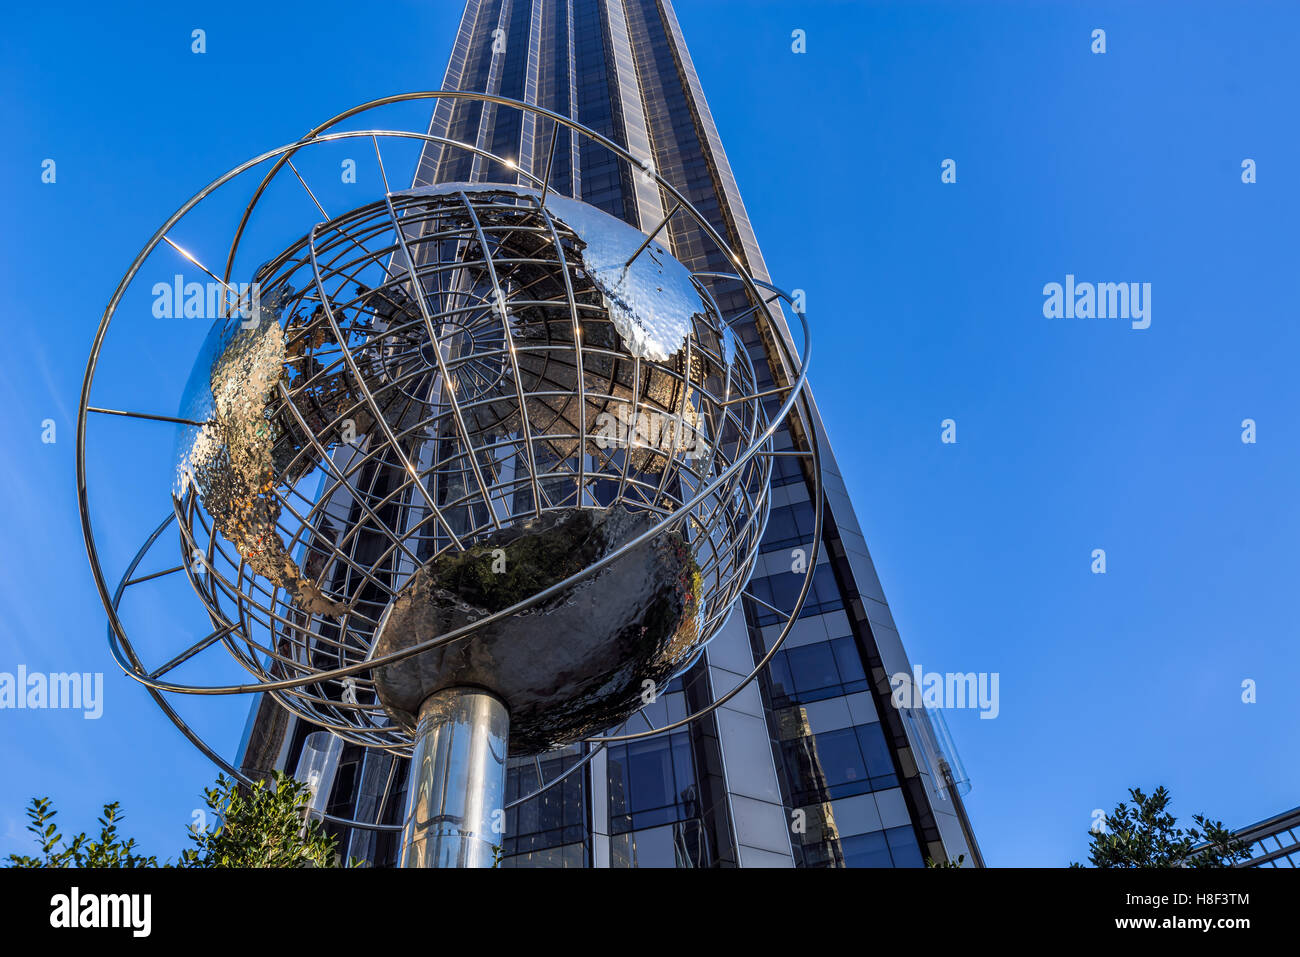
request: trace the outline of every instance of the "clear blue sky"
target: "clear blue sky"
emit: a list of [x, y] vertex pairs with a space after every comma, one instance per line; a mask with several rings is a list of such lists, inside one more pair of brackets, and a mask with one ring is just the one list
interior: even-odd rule
[[[1297, 620], [1297, 297], [1299, 9], [1294, 3], [863, 3], [679, 1], [678, 13], [775, 282], [805, 291], [816, 337], [813, 384], [905, 645], [926, 670], [999, 672], [1002, 705], [995, 721], [949, 711], [948, 721], [974, 783], [968, 809], [990, 864], [1055, 866], [1084, 857], [1092, 809], [1113, 806], [1131, 785], [1171, 787], [1181, 818], [1201, 810], [1239, 826], [1300, 804]], [[21, 809], [35, 793], [52, 795], [67, 827], [89, 827], [100, 802], [118, 798], [147, 850], [173, 856], [214, 770], [112, 664], [77, 525], [73, 464], [76, 396], [93, 331], [122, 270], [167, 215], [196, 189], [247, 157], [290, 141], [333, 113], [377, 96], [439, 85], [460, 3], [233, 3], [18, 5], [0, 38], [3, 212], [0, 254], [10, 345], [0, 358], [0, 461], [6, 505], [0, 512], [0, 671], [104, 671], [105, 716], [90, 722], [74, 712], [0, 711], [0, 855], [29, 848]], [[122, 403], [173, 394], [205, 329], [152, 320], [131, 359], [112, 358]], [[1118, 321], [1044, 319], [1042, 287], [1070, 273], [1082, 280], [1152, 283], [1152, 326], [1139, 332]], [[122, 446], [121, 459], [141, 465], [135, 495], [101, 501], [106, 552], [119, 564], [168, 506], [158, 447]], [[224, 699], [185, 709], [229, 756], [242, 729], [245, 704]], [[190, 30], [207, 29], [208, 53], [190, 54]], [[1092, 549], [1106, 549], [1108, 573], [1091, 574]], [[957, 444], [939, 442], [944, 418], [957, 420]], [[1090, 53], [1092, 29], [1106, 29], [1107, 53]], [[41, 184], [42, 159], [57, 160], [57, 183]], [[1242, 159], [1257, 161], [1258, 183], [1241, 183]], [[1242, 419], [1257, 420], [1258, 442], [1241, 443]], [[807, 31], [807, 54], [790, 52], [793, 29]], [[944, 159], [957, 160], [957, 183], [940, 183]], [[41, 444], [41, 420], [57, 422], [57, 442]], [[1240, 701], [1244, 679], [1258, 682], [1258, 703]]]

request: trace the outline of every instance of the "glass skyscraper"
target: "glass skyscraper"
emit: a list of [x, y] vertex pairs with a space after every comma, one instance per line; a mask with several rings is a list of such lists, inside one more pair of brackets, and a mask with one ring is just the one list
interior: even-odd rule
[[[805, 608], [767, 674], [713, 713], [674, 733], [609, 746], [575, 774], [507, 813], [503, 866], [788, 866], [911, 867], [965, 856], [967, 864], [983, 864], [960, 799], [965, 782], [940, 720], [920, 709], [893, 707], [889, 675], [912, 672], [816, 408], [776, 435], [777, 448], [802, 450], [809, 429], [820, 443], [826, 505], [824, 539]], [[770, 278], [670, 0], [467, 0], [441, 88], [496, 94], [566, 115], [626, 148], [685, 195], [762, 281]], [[687, 716], [734, 687], [771, 646], [797, 597], [804, 573], [792, 573], [793, 551], [807, 546], [813, 533], [813, 509], [803, 456], [776, 456], [772, 509], [750, 593], [698, 662], [648, 708], [656, 727]], [[446, 182], [524, 182], [520, 169], [542, 176], [551, 153], [551, 122], [483, 101], [439, 99], [428, 131], [509, 159], [514, 166], [428, 143], [414, 173], [414, 186]], [[648, 232], [671, 209], [651, 175], [560, 128], [550, 183]], [[401, 823], [405, 761], [346, 744], [325, 809], [341, 818]], [[296, 767], [311, 727], [266, 699], [253, 708], [240, 762], [249, 774]], [[687, 216], [676, 216], [660, 238], [693, 272], [732, 272]], [[548, 780], [585, 756], [582, 745], [542, 759], [511, 760], [507, 800], [535, 789], [539, 768]], [[396, 862], [397, 835], [353, 828], [341, 833], [344, 852], [382, 866]], [[769, 367], [769, 348], [752, 323], [740, 327], [764, 391], [780, 385], [784, 370]], [[721, 286], [713, 291], [725, 315], [749, 305]]]

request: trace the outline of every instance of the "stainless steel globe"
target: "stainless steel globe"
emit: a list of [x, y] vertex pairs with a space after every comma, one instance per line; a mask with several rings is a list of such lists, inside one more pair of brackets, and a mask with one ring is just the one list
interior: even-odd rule
[[[323, 682], [290, 696], [298, 713], [364, 741], [408, 742], [422, 701], [443, 688], [469, 684], [498, 694], [511, 714], [511, 753], [545, 751], [617, 725], [695, 658], [748, 580], [766, 514], [769, 459], [755, 456], [730, 475], [769, 423], [755, 392], [753, 367], [706, 292], [681, 263], [635, 228], [580, 201], [503, 186], [454, 184], [402, 192], [324, 223], [257, 271], [261, 310], [217, 323], [195, 368], [179, 416], [210, 424], [185, 429], [178, 452], [178, 492], [188, 497], [184, 534], [231, 546], [199, 550], [227, 566], [208, 580], [207, 595], [215, 610], [234, 601], [239, 619], [265, 628], [270, 655], [247, 654], [245, 664], [270, 681], [338, 668], [463, 630], [456, 640], [348, 683]], [[480, 621], [578, 573], [601, 557], [610, 564], [527, 611], [485, 625]]]
[[[680, 727], [727, 703], [776, 655], [811, 588], [821, 531], [818, 441], [793, 412], [807, 397], [808, 324], [798, 350], [776, 302], [792, 298], [749, 272], [742, 257], [678, 189], [627, 149], [564, 116], [504, 97], [457, 90], [392, 95], [345, 111], [292, 143], [247, 160], [199, 191], [170, 216], [128, 268], [100, 320], [83, 383], [77, 427], [78, 500], [90, 566], [106, 612], [111, 653], [187, 737], [225, 771], [248, 783], [173, 707], [168, 696], [263, 694], [292, 714], [352, 743], [411, 758], [404, 825], [383, 821], [394, 772], [372, 818], [323, 817], [343, 827], [403, 831], [405, 864], [490, 864], [496, 814], [531, 797], [504, 800], [504, 759], [583, 741], [584, 756], [550, 779], [534, 757], [541, 789], [580, 768], [606, 741], [640, 739]], [[200, 350], [175, 415], [94, 404], [101, 354], [146, 261], [167, 245], [186, 271], [195, 266], [220, 288], [221, 313]], [[643, 231], [553, 189], [549, 172], [419, 128], [342, 128], [358, 115], [416, 101], [478, 100], [549, 125], [552, 161], [561, 130], [649, 177], [664, 203], [664, 220]], [[179, 427], [169, 512], [110, 587], [91, 518], [89, 472], [121, 473], [136, 496], [140, 466], [113, 456], [91, 469], [86, 434], [95, 415]], [[696, 660], [743, 594], [784, 622], [749, 676], [686, 717], [657, 728], [642, 706]], [[791, 609], [778, 609], [745, 590], [768, 512], [772, 463], [801, 461], [813, 486], [814, 528], [801, 587]], [[332, 217], [295, 161], [348, 144], [373, 147], [380, 181], [376, 200]], [[392, 190], [383, 153], [411, 142], [509, 171], [514, 181]], [[173, 237], [209, 196], [259, 169], [219, 277]], [[254, 242], [253, 214], [282, 181], [302, 189], [321, 215], [312, 228], [258, 268], [236, 267], [250, 249], [280, 248], [284, 237]], [[188, 579], [212, 627], [201, 638], [143, 616], [127, 628], [126, 596], [163, 586], [178, 571]], [[688, 271], [658, 238], [679, 213], [708, 248], [691, 253], [720, 271]], [[183, 561], [159, 572], [143, 571], [175, 525]], [[769, 358], [761, 380], [737, 335], [738, 329]], [[248, 674], [248, 680], [222, 684], [223, 652]], [[648, 730], [621, 727], [639, 708]], [[198, 233], [205, 246], [214, 238], [206, 216]], [[252, 280], [247, 299], [233, 285], [236, 278]]]

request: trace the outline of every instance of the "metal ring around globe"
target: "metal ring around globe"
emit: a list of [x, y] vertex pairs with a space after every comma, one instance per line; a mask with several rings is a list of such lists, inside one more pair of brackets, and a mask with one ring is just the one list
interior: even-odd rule
[[[810, 350], [810, 337], [807, 322], [803, 315], [797, 311], [804, 333], [804, 353], [802, 358], [793, 350], [788, 328], [768, 317], [769, 324], [775, 331], [786, 370], [798, 368], [797, 374], [789, 385], [753, 395], [742, 396], [748, 403], [746, 407], [768, 395], [783, 391], [787, 393], [777, 413], [772, 417], [767, 428], [751, 440], [740, 455], [708, 484], [701, 487], [698, 493], [680, 505], [679, 510], [664, 516], [641, 534], [622, 545], [619, 549], [563, 580], [517, 603], [473, 624], [387, 656], [381, 656], [326, 671], [318, 671], [301, 678], [292, 678], [274, 681], [260, 681], [256, 684], [221, 687], [209, 687], [189, 686], [156, 680], [146, 673], [131, 644], [118, 612], [118, 605], [125, 587], [134, 583], [130, 578], [143, 555], [171, 521], [180, 519], [181, 502], [174, 499], [174, 513], [151, 535], [126, 572], [111, 603], [105, 605], [109, 613], [109, 635], [111, 651], [123, 671], [145, 685], [169, 717], [188, 738], [215, 762], [242, 780], [246, 780], [244, 776], [208, 748], [169, 705], [161, 692], [208, 694], [258, 692], [265, 691], [291, 712], [299, 714], [327, 728], [339, 731], [345, 736], [371, 747], [375, 747], [399, 754], [402, 748], [392, 746], [390, 742], [381, 737], [368, 735], [365, 729], [352, 724], [334, 724], [326, 719], [318, 710], [303, 711], [293, 706], [294, 701], [302, 701], [309, 705], [322, 706], [337, 711], [342, 709], [352, 713], [369, 710], [378, 712], [382, 709], [374, 705], [359, 704], [355, 702], [345, 703], [332, 698], [313, 697], [305, 693], [304, 686], [318, 684], [359, 673], [390, 661], [395, 662], [420, 653], [460, 637], [468, 635], [492, 622], [523, 610], [553, 594], [561, 591], [592, 575], [630, 550], [693, 517], [698, 521], [702, 519], [694, 516], [695, 510], [722, 486], [739, 474], [741, 470], [751, 463], [757, 455], [773, 453], [764, 451], [776, 429], [786, 421], [796, 400], [803, 402], [806, 411], [808, 407], [808, 397], [806, 392], [807, 374], [807, 362]], [[91, 358], [86, 371], [78, 413], [77, 448], [78, 492], [79, 508], [83, 524], [83, 530], [97, 586], [103, 599], [107, 590], [95, 545], [89, 517], [85, 457], [85, 443], [87, 415], [89, 404], [89, 393], [92, 386], [93, 376], [109, 325], [126, 291], [148, 257], [157, 248], [159, 243], [178, 222], [203, 199], [213, 191], [259, 163], [279, 154], [275, 166], [259, 187], [253, 201], [245, 211], [228, 257], [225, 275], [228, 280], [232, 270], [238, 242], [247, 221], [249, 213], [256, 204], [258, 197], [276, 173], [300, 147], [313, 144], [360, 137], [370, 137], [375, 144], [378, 154], [378, 136], [392, 136], [436, 142], [497, 161], [503, 160], [487, 151], [445, 138], [405, 131], [372, 130], [362, 131], [350, 131], [317, 136], [318, 131], [326, 128], [348, 117], [371, 108], [405, 100], [418, 99], [449, 95], [456, 98], [479, 99], [491, 101], [548, 116], [558, 123], [562, 123], [579, 134], [599, 142], [609, 150], [653, 175], [665, 191], [678, 198], [697, 224], [717, 245], [724, 254], [740, 265], [740, 258], [727, 245], [710, 225], [678, 191], [664, 181], [657, 172], [645, 169], [637, 158], [608, 140], [548, 111], [533, 108], [527, 105], [499, 97], [493, 97], [476, 94], [463, 94], [458, 92], [451, 94], [428, 93], [422, 94], [410, 94], [388, 98], [363, 105], [337, 117], [299, 142], [261, 156], [242, 165], [208, 186], [174, 214], [152, 239], [149, 244], [137, 257], [115, 291], [97, 332], [92, 349]], [[287, 620], [276, 612], [278, 586], [273, 587], [270, 593], [271, 609], [263, 608], [251, 594], [244, 595], [242, 583], [247, 563], [242, 556], [236, 565], [225, 553], [216, 537], [215, 525], [208, 545], [207, 554], [211, 560], [215, 550], [221, 552], [223, 558], [236, 568], [235, 582], [231, 582], [220, 571], [215, 561], [209, 561], [207, 572], [208, 582], [202, 586], [195, 578], [193, 565], [186, 562], [183, 566], [196, 592], [209, 610], [214, 621], [224, 621], [226, 625], [213, 634], [214, 640], [189, 649], [182, 660], [200, 652], [219, 640], [232, 652], [232, 657], [255, 676], [259, 674], [265, 675], [264, 666], [253, 657], [246, 657], [242, 651], [235, 651], [239, 639], [248, 646], [250, 654], [255, 655], [259, 652], [274, 655], [274, 650], [260, 647], [252, 638], [250, 623], [247, 618], [248, 611], [264, 613], [271, 619], [286, 624]], [[750, 674], [730, 691], [709, 706], [687, 718], [664, 727], [644, 732], [625, 735], [599, 736], [583, 739], [595, 746], [575, 764], [553, 779], [544, 783], [535, 791], [520, 798], [506, 806], [512, 807], [529, 799], [535, 794], [552, 786], [589, 762], [606, 740], [617, 741], [650, 737], [683, 726], [713, 711], [740, 692], [766, 666], [787, 636], [810, 590], [811, 578], [819, 553], [823, 503], [818, 484], [818, 488], [818, 492], [814, 495], [816, 516], [813, 549], [813, 559], [810, 564], [797, 600], [795, 609], [788, 614], [785, 625], [773, 646]], [[546, 193], [542, 192], [542, 201], [536, 206], [543, 214], [560, 257], [561, 273], [564, 277], [568, 293], [567, 299], [572, 313], [576, 340], [579, 327], [570, 275], [565, 265], [563, 249], [555, 230], [554, 222], [544, 204]], [[747, 315], [772, 302], [758, 294], [756, 284], [775, 291], [775, 287], [751, 276], [742, 268], [739, 274], [727, 277], [740, 280], [749, 290], [755, 302], [755, 307], [742, 315]], [[312, 264], [318, 288], [322, 293], [321, 301], [328, 306], [331, 297], [325, 295], [321, 284], [320, 269], [317, 261], [315, 239], [319, 225], [312, 230], [310, 242]], [[222, 611], [218, 594], [221, 587], [230, 589], [226, 596], [235, 602], [238, 613], [235, 617], [240, 621], [237, 626]], [[327, 818], [343, 826], [358, 827], [379, 830], [399, 830], [398, 826], [373, 825], [366, 822], [347, 820], [328, 815]], [[782, 454], [806, 454], [812, 456], [815, 475], [819, 467], [819, 459], [814, 436], [808, 435], [812, 449], [806, 453], [786, 452]], [[197, 541], [193, 536], [194, 530], [184, 521], [178, 521], [184, 530], [183, 537], [193, 546]], [[710, 621], [720, 620], [724, 623], [734, 610], [734, 603], [725, 607], [725, 614], [718, 612]], [[422, 309], [425, 326], [431, 325], [426, 303], [420, 298], [416, 298]], [[511, 164], [518, 174], [536, 183], [540, 183], [537, 177]], [[400, 539], [396, 539], [383, 555], [388, 556], [397, 548], [406, 548]], [[282, 663], [291, 668], [301, 668], [301, 663], [291, 659], [279, 658]], [[464, 422], [457, 409], [456, 414], [462, 434], [469, 439]], [[582, 405], [584, 421], [579, 428], [578, 437], [586, 435], [585, 404]], [[386, 189], [386, 201], [391, 214], [393, 210], [393, 194]], [[759, 495], [758, 502], [765, 501], [771, 490], [765, 486]], [[404, 234], [399, 228], [398, 235], [409, 261], [409, 253], [405, 248]], [[520, 391], [518, 368], [516, 363], [515, 370], [515, 388]], [[305, 428], [304, 432], [309, 436], [314, 444], [318, 444], [310, 428]], [[584, 387], [585, 377], [579, 372], [578, 386], [580, 390]], [[330, 320], [336, 334], [341, 332], [331, 313]], [[492, 279], [494, 289], [500, 291], [500, 286], [493, 271]], [[482, 229], [475, 217], [475, 223], [481, 242], [483, 239]], [[658, 493], [662, 494], [666, 475], [660, 479]], [[535, 466], [529, 470], [535, 484], [537, 479]], [[492, 260], [488, 257], [485, 262], [489, 270], [493, 270]], [[717, 447], [710, 449], [710, 460], [717, 454]], [[725, 320], [720, 309], [716, 313], [729, 325], [732, 320]], [[701, 520], [711, 524], [717, 518], [709, 517]], [[578, 362], [582, 360], [583, 352], [580, 348], [577, 352]], [[462, 191], [461, 198], [469, 208], [468, 199]], [[481, 473], [476, 476], [481, 489], [483, 484]], [[196, 503], [191, 497], [189, 510], [193, 511]], [[170, 662], [155, 673], [169, 670]], [[789, 300], [789, 296], [778, 292], [778, 296]], [[735, 586], [739, 592], [745, 585], [741, 583]], [[258, 586], [258, 591], [267, 592], [265, 586]], [[716, 507], [710, 514], [715, 517], [718, 513]], [[454, 533], [448, 525], [447, 532], [454, 537]], [[241, 598], [252, 603], [246, 607]], [[292, 692], [288, 697], [279, 692]], [[513, 361], [513, 343], [511, 343], [511, 357]], [[748, 574], [747, 567], [739, 574]], [[256, 577], [257, 573], [249, 570], [249, 574]], [[439, 364], [445, 375], [445, 365]], [[526, 445], [527, 449], [531, 453], [531, 445]], [[521, 407], [525, 406], [520, 395]], [[581, 404], [582, 396], [580, 391], [579, 398]], [[349, 354], [345, 351], [345, 361]], [[431, 339], [434, 334], [430, 328]], [[761, 539], [761, 527], [758, 535]], [[735, 579], [737, 583], [744, 579]], [[347, 720], [341, 716], [338, 720]], [[321, 212], [327, 216], [322, 207]], [[357, 372], [354, 365], [353, 374]], [[483, 497], [487, 498], [485, 489]], [[382, 156], [380, 160], [382, 172]], [[699, 659], [697, 655], [692, 661]], [[681, 381], [686, 384], [684, 377]]]
[[[789, 340], [789, 330], [768, 318], [776, 333], [786, 368], [798, 368], [798, 374], [790, 385], [758, 395], [744, 397], [752, 403], [773, 392], [786, 391], [785, 399], [765, 430], [753, 439], [733, 463], [675, 512], [665, 516], [636, 538], [623, 544], [620, 549], [555, 585], [473, 624], [396, 653], [310, 674], [304, 677], [221, 687], [188, 686], [154, 679], [145, 671], [132, 646], [117, 610], [121, 595], [142, 555], [171, 521], [180, 518], [180, 502], [176, 500], [173, 514], [154, 533], [128, 569], [111, 604], [106, 604], [109, 614], [109, 635], [111, 651], [123, 671], [145, 685], [171, 719], [201, 750], [222, 767], [243, 780], [243, 775], [209, 749], [167, 703], [160, 692], [207, 694], [266, 692], [289, 710], [368, 746], [399, 753], [401, 749], [382, 739], [371, 740], [365, 729], [352, 724], [332, 724], [316, 711], [303, 711], [290, 704], [295, 701], [353, 712], [370, 710], [379, 712], [378, 706], [353, 703], [345, 704], [334, 699], [313, 697], [298, 689], [357, 674], [384, 663], [398, 661], [472, 633], [477, 629], [522, 610], [592, 575], [638, 545], [686, 521], [714, 490], [734, 477], [759, 454], [771, 454], [764, 451], [776, 429], [787, 419], [796, 400], [802, 401], [807, 410], [806, 384], [810, 337], [806, 318], [796, 311], [804, 330], [804, 353], [801, 359]], [[171, 229], [206, 196], [256, 165], [278, 155], [275, 167], [263, 181], [253, 201], [246, 210], [229, 253], [225, 274], [227, 281], [231, 275], [236, 248], [250, 212], [264, 188], [295, 152], [303, 146], [351, 138], [368, 137], [378, 146], [378, 136], [407, 138], [435, 142], [497, 161], [503, 159], [487, 151], [445, 138], [406, 131], [367, 130], [342, 132], [322, 135], [311, 134], [298, 142], [263, 155], [242, 165], [211, 184], [175, 213], [137, 257], [116, 290], [97, 331], [84, 381], [78, 415], [77, 446], [78, 498], [88, 552], [101, 598], [106, 595], [106, 586], [94, 544], [88, 509], [88, 495], [85, 468], [85, 440], [89, 395], [94, 373], [109, 325], [123, 296], [145, 261]], [[230, 581], [218, 570], [216, 562], [209, 562], [209, 583], [201, 588], [193, 577], [193, 566], [186, 564], [187, 575], [214, 619], [226, 622], [220, 641], [233, 651], [238, 636], [254, 654], [258, 651], [274, 655], [271, 649], [263, 648], [252, 639], [244, 605], [236, 596], [241, 595], [246, 562], [241, 558], [234, 583]], [[786, 637], [808, 594], [820, 544], [822, 498], [819, 492], [816, 496], [816, 531], [813, 547], [814, 553], [794, 610], [788, 616], [784, 627], [774, 646], [749, 676], [711, 706], [666, 727], [628, 735], [584, 738], [596, 747], [571, 767], [530, 794], [519, 798], [507, 806], [513, 807], [561, 780], [588, 762], [606, 740], [615, 741], [649, 737], [679, 727], [713, 711], [746, 687], [769, 661]], [[567, 126], [579, 134], [595, 140], [633, 164], [641, 165], [637, 159], [603, 137], [586, 130], [563, 117], [500, 97], [490, 97], [477, 94], [452, 94], [426, 93], [392, 97], [361, 106], [341, 115], [317, 130], [324, 129], [363, 110], [405, 100], [451, 95], [459, 98], [482, 99], [539, 113]], [[739, 258], [694, 208], [671, 185], [664, 182], [657, 172], [652, 173], [666, 191], [679, 199], [686, 210], [727, 256], [739, 263]], [[568, 289], [568, 299], [576, 332], [578, 323], [570, 276], [564, 265], [562, 247], [555, 232], [555, 225], [543, 202], [537, 206], [543, 212], [561, 259], [562, 274]], [[757, 293], [756, 284], [775, 291], [775, 287], [754, 278], [741, 268], [740, 274], [728, 277], [741, 281], [751, 292], [756, 302], [755, 310], [770, 302]], [[236, 625], [222, 612], [217, 595], [219, 583], [233, 592], [226, 595], [236, 602], [240, 624]], [[256, 677], [261, 667], [257, 660], [238, 651], [231, 656]], [[399, 830], [397, 826], [374, 825], [326, 816], [342, 825], [383, 830]], [[264, 609], [252, 598], [252, 609], [267, 613], [269, 617], [282, 622], [287, 621], [276, 612], [276, 600], [272, 589], [270, 610]], [[313, 267], [319, 288], [320, 276], [315, 254], [316, 227], [313, 227], [311, 247]], [[209, 559], [215, 549], [224, 553], [216, 539], [215, 530], [208, 544]], [[814, 436], [810, 436], [814, 466], [815, 471], [819, 460]], [[516, 167], [515, 171], [533, 182], [545, 185], [525, 170]], [[184, 537], [194, 544], [193, 532], [183, 520]], [[300, 662], [281, 658], [282, 663], [292, 668], [301, 668]], [[402, 545], [399, 538], [384, 553], [385, 557]], [[391, 212], [393, 193], [386, 191], [386, 200]], [[721, 619], [724, 623], [734, 608], [734, 603]], [[585, 420], [579, 431], [580, 436], [586, 433]], [[765, 498], [770, 491], [765, 487], [760, 496]], [[493, 288], [501, 288], [493, 275]], [[331, 297], [322, 295], [322, 301], [328, 303]], [[580, 374], [579, 389], [583, 387], [584, 379]], [[582, 350], [578, 350], [578, 362], [582, 361]], [[536, 469], [530, 472], [536, 482]], [[777, 292], [788, 301], [790, 296]], [[518, 374], [516, 370], [515, 382], [518, 388]], [[292, 692], [289, 697], [279, 692]], [[424, 317], [428, 324], [427, 308]], [[486, 264], [492, 268], [490, 258]]]

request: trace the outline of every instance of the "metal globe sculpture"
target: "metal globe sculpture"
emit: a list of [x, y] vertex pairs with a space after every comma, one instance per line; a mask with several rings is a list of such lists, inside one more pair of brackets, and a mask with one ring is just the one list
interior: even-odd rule
[[[385, 713], [350, 712], [358, 729], [401, 742], [426, 698], [445, 687], [474, 686], [497, 693], [511, 713], [511, 751], [526, 754], [561, 746], [619, 723], [641, 707], [645, 681], [661, 685], [690, 662], [724, 617], [751, 570], [767, 507], [768, 459], [753, 457], [727, 476], [768, 423], [759, 401], [727, 404], [755, 390], [749, 359], [686, 268], [628, 224], [575, 200], [510, 189], [455, 184], [400, 193], [320, 225], [259, 270], [260, 315], [219, 320], [191, 378], [182, 416], [209, 423], [186, 429], [179, 457], [179, 493], [191, 497], [183, 532], [225, 569], [205, 590], [212, 609], [263, 626], [272, 655], [247, 655], [249, 669], [269, 680], [300, 677], [382, 656], [461, 629], [469, 633], [420, 656], [381, 667], [355, 692], [359, 702], [379, 702]], [[476, 628], [470, 625], [616, 554], [617, 561], [531, 610]], [[328, 725], [343, 686], [306, 685], [302, 712]], [[633, 547], [628, 545], [707, 489], [678, 527]]]
[[[89, 394], [105, 332], [144, 252], [114, 295], [92, 350], [79, 418], [78, 465], [86, 543], [109, 616], [113, 651], [125, 671], [145, 684], [183, 730], [213, 757], [160, 694], [266, 692], [286, 709], [346, 740], [413, 757], [405, 838], [406, 864], [479, 865], [492, 861], [491, 817], [504, 806], [504, 761], [580, 742], [596, 746], [695, 661], [731, 611], [750, 577], [766, 520], [774, 457], [808, 453], [774, 450], [772, 438], [799, 395], [806, 371], [769, 314], [771, 288], [744, 274], [691, 273], [657, 238], [674, 214], [690, 215], [717, 237], [680, 194], [667, 218], [647, 234], [524, 173], [516, 183], [456, 183], [394, 191], [384, 175], [383, 197], [338, 216], [323, 217], [252, 273], [250, 300], [226, 301], [193, 367], [176, 416], [140, 415], [178, 425], [171, 515], [141, 549], [111, 596], [102, 575], [86, 504], [86, 412], [119, 412], [90, 405]], [[118, 608], [143, 556], [174, 518], [186, 573], [215, 629], [160, 668], [146, 668], [127, 637]], [[787, 385], [765, 390], [715, 290], [727, 282], [739, 289], [747, 317], [785, 350]], [[155, 236], [180, 250], [167, 233], [207, 193], [260, 162], [277, 160], [252, 199], [232, 243], [224, 286], [251, 210], [278, 170], [306, 145], [368, 135], [382, 164], [378, 131], [327, 133], [335, 119], [303, 140], [243, 165], [193, 199]], [[253, 680], [235, 687], [170, 684], [165, 672], [214, 645], [222, 646]], [[617, 152], [617, 146], [563, 118], [507, 100], [496, 102], [545, 115]], [[382, 136], [437, 139], [426, 134], [383, 131]]]

